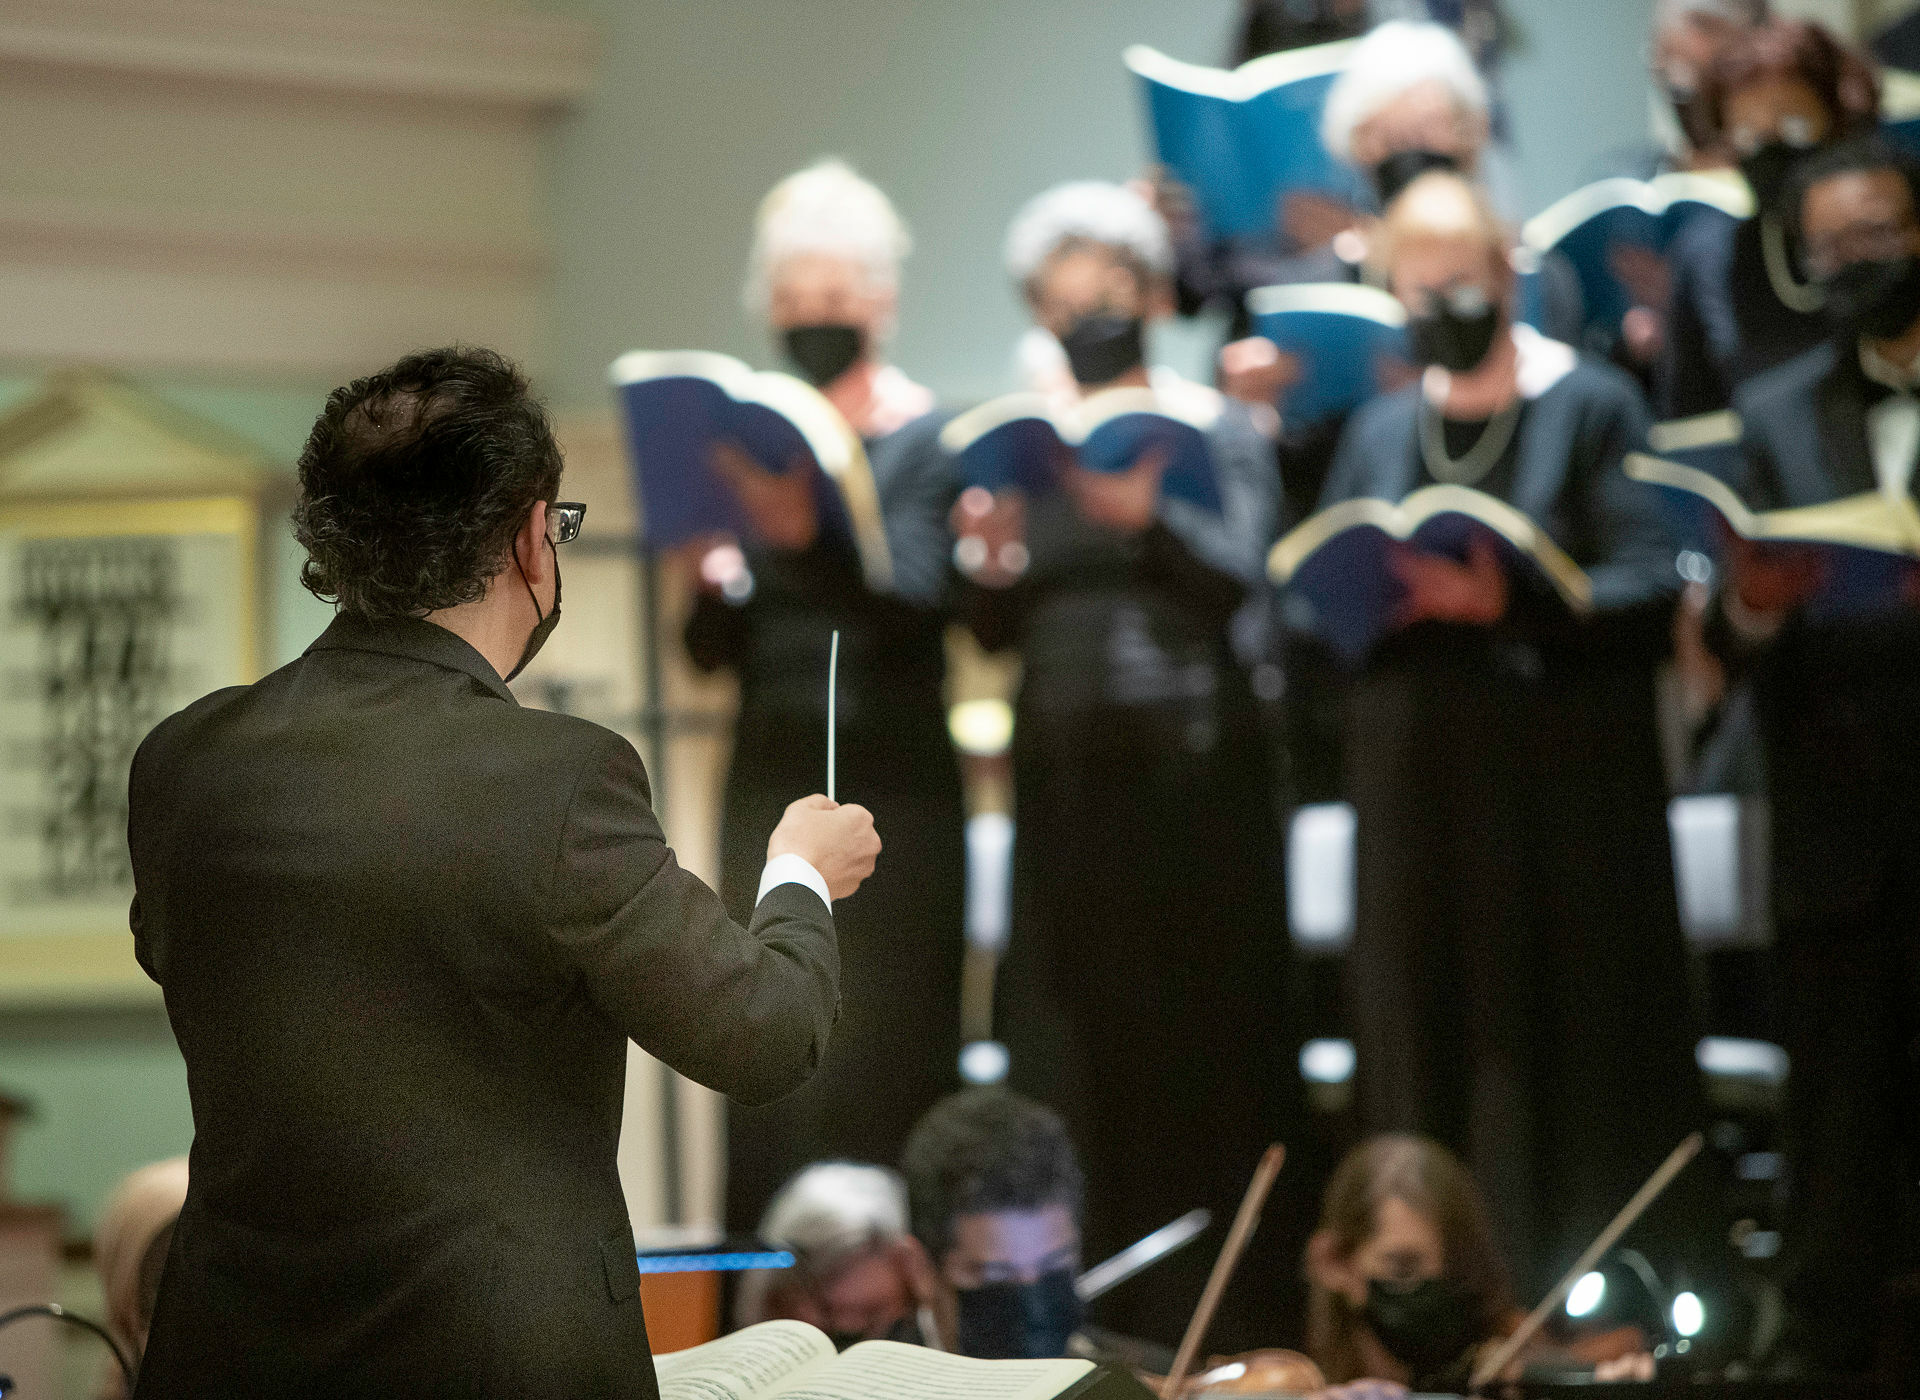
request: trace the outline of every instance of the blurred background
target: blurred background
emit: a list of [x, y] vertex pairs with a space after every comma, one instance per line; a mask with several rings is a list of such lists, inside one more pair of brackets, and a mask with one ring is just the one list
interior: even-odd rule
[[[415, 347], [455, 341], [489, 344], [524, 361], [555, 410], [569, 452], [568, 487], [606, 547], [568, 557], [567, 624], [518, 687], [527, 702], [571, 709], [644, 741], [639, 576], [627, 551], [635, 512], [605, 379], [610, 360], [631, 348], [714, 348], [770, 364], [772, 351], [742, 311], [739, 289], [757, 200], [782, 175], [822, 155], [842, 155], [891, 194], [913, 231], [896, 362], [952, 402], [1008, 389], [1023, 315], [999, 265], [1002, 230], [1022, 200], [1058, 180], [1139, 174], [1148, 160], [1139, 94], [1119, 55], [1132, 42], [1207, 65], [1228, 61], [1236, 0], [760, 0], [7, 0], [0, 4], [0, 525], [132, 500], [241, 499], [232, 578], [204, 607], [233, 604], [243, 642], [202, 658], [202, 690], [297, 656], [330, 615], [302, 590], [287, 521], [294, 459], [329, 388]], [[68, 1297], [86, 1303], [85, 1243], [108, 1187], [135, 1165], [186, 1150], [192, 1137], [186, 1083], [157, 992], [133, 962], [122, 890], [103, 877], [70, 916], [49, 922], [21, 898], [0, 905], [0, 1199], [53, 1210], [6, 1217], [64, 1240]], [[1649, 0], [1506, 0], [1515, 35], [1501, 75], [1519, 201], [1530, 214], [1593, 177], [1607, 152], [1647, 140]], [[663, 1076], [638, 1063], [630, 1087], [625, 1169], [636, 1226], [700, 1225], [716, 1218], [719, 1112], [686, 1084], [663, 1119]], [[692, 869], [709, 873], [729, 695], [724, 682], [693, 678], [670, 645], [659, 682], [673, 721], [663, 797], [669, 834]], [[1776, 5], [1857, 36], [1909, 5], [1832, 0]], [[0, 729], [0, 842], [21, 840], [23, 739]], [[1187, 322], [1160, 354], [1205, 374], [1219, 328]], [[25, 705], [20, 654], [0, 650], [0, 722]]]

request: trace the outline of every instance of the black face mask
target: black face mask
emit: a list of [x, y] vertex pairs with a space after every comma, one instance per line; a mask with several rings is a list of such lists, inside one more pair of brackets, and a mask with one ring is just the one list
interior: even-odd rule
[[1108, 384], [1145, 363], [1144, 320], [1109, 312], [1097, 312], [1079, 318], [1060, 339], [1075, 381], [1083, 387]]
[[1051, 1272], [1031, 1283], [996, 1283], [958, 1291], [957, 1350], [962, 1355], [985, 1359], [1037, 1359], [1065, 1357], [1069, 1340], [1082, 1322], [1082, 1306], [1074, 1286], [1074, 1273], [1070, 1268]]
[[1873, 339], [1893, 339], [1909, 329], [1920, 316], [1920, 258], [1910, 255], [1898, 259], [1858, 261], [1846, 264], [1821, 284], [1825, 295], [1823, 311], [1835, 328], [1843, 333]]
[[1739, 169], [1751, 188], [1758, 208], [1764, 212], [1777, 212], [1796, 162], [1805, 154], [1805, 149], [1776, 140], [1770, 142], [1739, 158]]
[[1421, 175], [1435, 170], [1456, 171], [1460, 168], [1458, 159], [1449, 154], [1429, 150], [1418, 149], [1393, 153], [1374, 165], [1370, 173], [1374, 189], [1381, 208], [1385, 208], [1410, 184]]
[[1369, 1279], [1364, 1318], [1382, 1346], [1410, 1370], [1415, 1386], [1444, 1372], [1482, 1338], [1478, 1305], [1458, 1281], [1443, 1276], [1424, 1279], [1410, 1286]]
[[[516, 678], [534, 659], [558, 623], [560, 616], [561, 581], [555, 552], [555, 594], [553, 609], [541, 617], [538, 600], [516, 556], [515, 562], [535, 608], [538, 621], [529, 636], [519, 660], [504, 679], [509, 682]], [[554, 548], [551, 539], [548, 539], [550, 550]]]
[[817, 388], [822, 388], [834, 381], [859, 359], [864, 349], [864, 334], [859, 327], [843, 324], [815, 324], [791, 327], [783, 332], [783, 345], [787, 356], [807, 381]]
[[1409, 350], [1416, 364], [1436, 365], [1452, 373], [1464, 373], [1478, 366], [1488, 356], [1503, 322], [1500, 306], [1490, 300], [1477, 288], [1465, 287], [1434, 296], [1430, 310], [1408, 316], [1407, 327]]

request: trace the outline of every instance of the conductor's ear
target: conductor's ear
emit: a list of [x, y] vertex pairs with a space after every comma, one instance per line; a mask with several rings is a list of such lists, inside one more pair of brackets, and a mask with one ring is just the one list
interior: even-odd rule
[[548, 531], [547, 502], [540, 500], [533, 503], [516, 534], [514, 542], [515, 559], [531, 585], [546, 582], [548, 572], [553, 568], [553, 555], [547, 546]]

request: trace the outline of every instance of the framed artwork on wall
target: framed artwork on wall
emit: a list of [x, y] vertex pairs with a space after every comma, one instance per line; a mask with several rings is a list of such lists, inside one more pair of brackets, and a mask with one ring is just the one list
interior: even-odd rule
[[[0, 1004], [151, 1002], [159, 994], [134, 959], [127, 918], [133, 883], [126, 845], [127, 774], [134, 751], [155, 723], [210, 691], [256, 679], [261, 659], [260, 497], [250, 490], [251, 462], [169, 431], [161, 453], [151, 432], [113, 431], [139, 403], [123, 385], [60, 388], [69, 409], [59, 441], [40, 433], [16, 455], [0, 451]], [[99, 485], [123, 486], [144, 457], [157, 469], [146, 480], [183, 493], [140, 497], [102, 492]], [[10, 464], [44, 465], [57, 457], [63, 469], [51, 482], [42, 471], [27, 492]], [[138, 418], [143, 429], [176, 426], [158, 413]], [[110, 483], [85, 468], [94, 459], [112, 466]], [[113, 399], [104, 416], [87, 410], [104, 393]], [[44, 402], [35, 409], [43, 422], [57, 419]], [[213, 488], [206, 494], [185, 494], [196, 481]], [[7, 447], [8, 424], [0, 421], [0, 449]]]

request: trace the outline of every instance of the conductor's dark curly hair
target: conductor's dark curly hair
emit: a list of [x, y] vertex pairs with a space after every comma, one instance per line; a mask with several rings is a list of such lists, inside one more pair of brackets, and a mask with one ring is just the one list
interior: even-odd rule
[[376, 622], [416, 616], [478, 600], [509, 557], [514, 537], [536, 501], [554, 500], [563, 464], [547, 413], [516, 366], [492, 350], [456, 346], [409, 354], [389, 368], [333, 391], [308, 440], [297, 466], [302, 493], [293, 513], [295, 536], [308, 553], [300, 578], [307, 590], [361, 619]]
[[998, 1211], [1030, 1211], [1053, 1205], [1065, 1206], [1078, 1222], [1083, 1202], [1083, 1177], [1075, 1151], [1060, 1115], [1039, 1103], [1002, 1088], [972, 1088], [952, 1094], [928, 1109], [912, 1131], [902, 1153], [901, 1171], [907, 1182], [912, 1230], [938, 1264], [953, 1244], [953, 1224], [957, 1216]]

